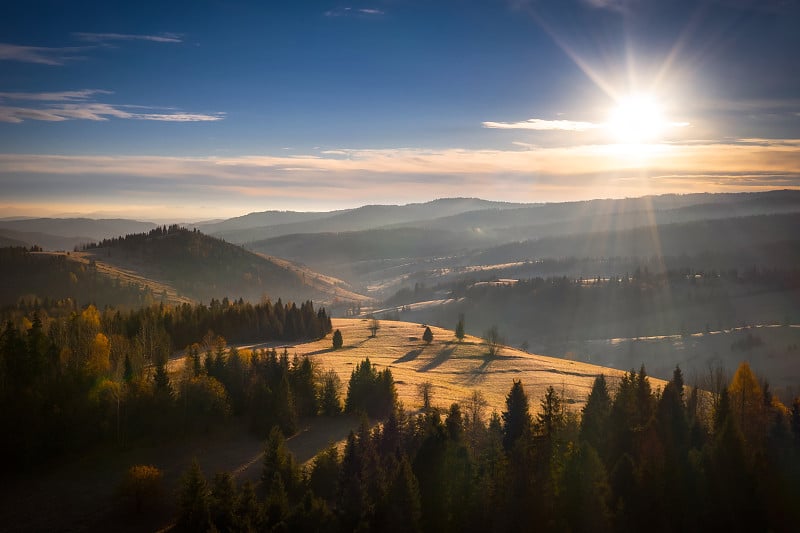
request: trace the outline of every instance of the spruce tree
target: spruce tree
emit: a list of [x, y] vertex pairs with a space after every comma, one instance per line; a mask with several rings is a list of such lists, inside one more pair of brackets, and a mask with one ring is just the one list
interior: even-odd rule
[[582, 412], [580, 432], [580, 438], [592, 446], [603, 458], [607, 459], [608, 443], [608, 422], [611, 412], [612, 402], [605, 377], [601, 374], [595, 380]]
[[210, 520], [209, 507], [209, 492], [207, 482], [196, 460], [193, 460], [189, 468], [183, 476], [179, 497], [180, 514], [178, 521], [179, 529], [189, 532], [208, 530]]
[[464, 339], [465, 335], [464, 314], [459, 314], [459, 318], [455, 330], [455, 335], [458, 340], [461, 341]]
[[387, 497], [388, 506], [386, 516], [386, 531], [398, 532], [416, 532], [420, 530], [421, 508], [419, 487], [407, 457], [403, 455], [391, 481]]
[[265, 509], [268, 528], [276, 528], [280, 523], [285, 521], [288, 515], [289, 507], [289, 498], [280, 474], [276, 472], [272, 478], [267, 496]]
[[323, 415], [330, 416], [334, 416], [340, 414], [342, 410], [340, 395], [342, 386], [341, 381], [337, 373], [333, 369], [322, 375], [322, 383], [319, 400], [320, 411]]
[[281, 479], [283, 485], [287, 490], [292, 491], [297, 484], [298, 478], [298, 469], [293, 456], [288, 449], [283, 433], [278, 426], [274, 426], [270, 433], [265, 446], [264, 460], [261, 479], [264, 486], [269, 486], [273, 483], [273, 479], [277, 474]]
[[335, 331], [333, 335], [332, 342], [333, 349], [336, 350], [341, 349], [343, 345], [343, 340], [341, 332], [339, 329], [335, 330]]
[[238, 504], [236, 487], [234, 478], [229, 472], [220, 472], [215, 475], [212, 486], [209, 508], [212, 522], [217, 530], [222, 532], [232, 530], [235, 524], [236, 512]]
[[530, 431], [531, 427], [531, 418], [529, 410], [529, 402], [521, 381], [514, 379], [512, 387], [506, 398], [506, 410], [502, 413], [503, 427], [503, 446], [506, 451], [510, 451], [513, 447], [517, 440]]
[[427, 344], [431, 343], [433, 339], [433, 335], [431, 330], [430, 327], [426, 327], [426, 328], [423, 334], [423, 339]]

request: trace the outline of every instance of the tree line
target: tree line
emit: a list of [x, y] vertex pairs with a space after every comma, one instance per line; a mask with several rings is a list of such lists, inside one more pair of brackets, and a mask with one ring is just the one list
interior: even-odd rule
[[[205, 431], [233, 416], [247, 417], [254, 431], [264, 435], [276, 424], [291, 433], [297, 417], [317, 415], [319, 378], [309, 361], [272, 350], [237, 350], [226, 343], [320, 338], [331, 332], [330, 320], [324, 308], [316, 310], [310, 301], [298, 305], [278, 303], [214, 302], [210, 305], [154, 306], [133, 311], [99, 310], [92, 306], [64, 317], [51, 317], [39, 311], [6, 322], [0, 333], [0, 427], [9, 428], [0, 444], [13, 470], [23, 471], [67, 453], [103, 445], [126, 445], [144, 440], [157, 442], [195, 431]], [[185, 367], [168, 364], [176, 346], [184, 346]]]
[[[209, 484], [195, 463], [187, 472], [180, 490], [180, 526], [187, 530], [250, 531], [624, 531], [790, 531], [796, 529], [800, 515], [796, 502], [800, 496], [800, 400], [788, 408], [782, 405], [744, 363], [729, 382], [714, 392], [686, 388], [679, 368], [663, 390], [652, 390], [645, 368], [628, 373], [612, 388], [604, 376], [597, 376], [580, 416], [568, 410], [561, 395], [550, 386], [534, 412], [521, 381], [514, 381], [502, 412], [484, 418], [486, 404], [479, 392], [445, 410], [427, 406], [414, 415], [395, 402], [388, 415], [372, 427], [365, 417], [357, 430], [350, 433], [341, 452], [333, 445], [319, 454], [307, 468], [301, 469], [288, 451], [282, 432], [276, 426], [267, 438], [261, 482], [256, 485], [246, 481], [240, 488], [230, 474], [217, 474]], [[350, 385], [368, 373], [363, 363], [352, 373]]]

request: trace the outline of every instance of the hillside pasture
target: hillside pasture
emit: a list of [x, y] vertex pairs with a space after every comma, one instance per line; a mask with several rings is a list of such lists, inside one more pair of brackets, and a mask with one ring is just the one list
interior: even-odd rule
[[[505, 406], [505, 398], [514, 380], [521, 380], [528, 394], [533, 412], [537, 411], [540, 398], [551, 385], [564, 396], [567, 406], [576, 411], [583, 406], [596, 376], [604, 374], [613, 388], [625, 371], [580, 362], [532, 354], [508, 347], [503, 347], [496, 358], [489, 358], [483, 339], [467, 335], [461, 343], [456, 339], [452, 330], [431, 326], [434, 339], [429, 345], [421, 339], [426, 325], [385, 320], [379, 322], [380, 326], [375, 337], [371, 337], [370, 320], [357, 318], [347, 319], [333, 319], [333, 330], [340, 329], [345, 343], [340, 350], [333, 350], [331, 335], [316, 341], [293, 344], [270, 344], [263, 347], [286, 348], [291, 356], [309, 356], [320, 371], [335, 370], [344, 384], [343, 401], [351, 373], [357, 364], [367, 358], [379, 369], [390, 368], [395, 380], [399, 399], [407, 410], [414, 411], [421, 406], [417, 385], [427, 381], [432, 384], [432, 405], [446, 408], [453, 402], [465, 400], [475, 390], [481, 391], [488, 403], [488, 413], [493, 410], [502, 411]], [[650, 379], [654, 389], [663, 386], [663, 380]], [[180, 360], [174, 360], [170, 367], [175, 370], [182, 367]]]

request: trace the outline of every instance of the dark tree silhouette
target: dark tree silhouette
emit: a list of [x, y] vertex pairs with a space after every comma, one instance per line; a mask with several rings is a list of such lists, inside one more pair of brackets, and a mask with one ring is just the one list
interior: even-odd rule
[[179, 530], [190, 532], [207, 531], [210, 521], [209, 498], [209, 490], [207, 482], [196, 460], [193, 460], [189, 468], [185, 473], [182, 480], [179, 497], [180, 514], [178, 521]]
[[426, 326], [426, 328], [423, 334], [423, 341], [424, 341], [428, 344], [430, 344], [433, 340], [433, 334], [430, 328]]
[[332, 342], [332, 346], [334, 350], [337, 350], [342, 348], [343, 344], [343, 340], [341, 332], [338, 328], [334, 333], [333, 335]]
[[458, 340], [461, 341], [465, 338], [465, 328], [464, 313], [459, 314], [458, 321], [455, 330], [455, 335]]
[[506, 410], [502, 413], [503, 427], [503, 445], [506, 450], [511, 450], [518, 439], [530, 432], [532, 423], [529, 408], [529, 402], [521, 381], [514, 380], [512, 387], [506, 398]]

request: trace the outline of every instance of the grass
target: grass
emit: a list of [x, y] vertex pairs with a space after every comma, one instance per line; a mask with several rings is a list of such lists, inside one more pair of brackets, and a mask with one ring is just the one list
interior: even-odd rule
[[[496, 358], [487, 358], [487, 349], [480, 338], [468, 336], [460, 343], [455, 337], [453, 331], [430, 326], [435, 339], [428, 345], [422, 339], [425, 325], [404, 322], [381, 321], [376, 337], [371, 337], [368, 319], [333, 319], [333, 328], [341, 330], [344, 341], [343, 349], [334, 352], [330, 335], [321, 340], [289, 346], [289, 354], [307, 355], [323, 370], [334, 369], [346, 386], [354, 366], [367, 357], [381, 369], [390, 368], [396, 381], [399, 398], [407, 410], [416, 410], [422, 405], [416, 387], [421, 382], [430, 381], [432, 385], [432, 405], [444, 408], [469, 396], [473, 390], [480, 390], [488, 400], [489, 410], [502, 410], [513, 380], [522, 380], [534, 411], [548, 386], [552, 385], [564, 395], [567, 404], [576, 410], [584, 404], [594, 379], [599, 374], [605, 374], [612, 386], [623, 375], [623, 371], [580, 362], [531, 354], [504, 346]], [[653, 387], [663, 386], [662, 380], [652, 379]]]

